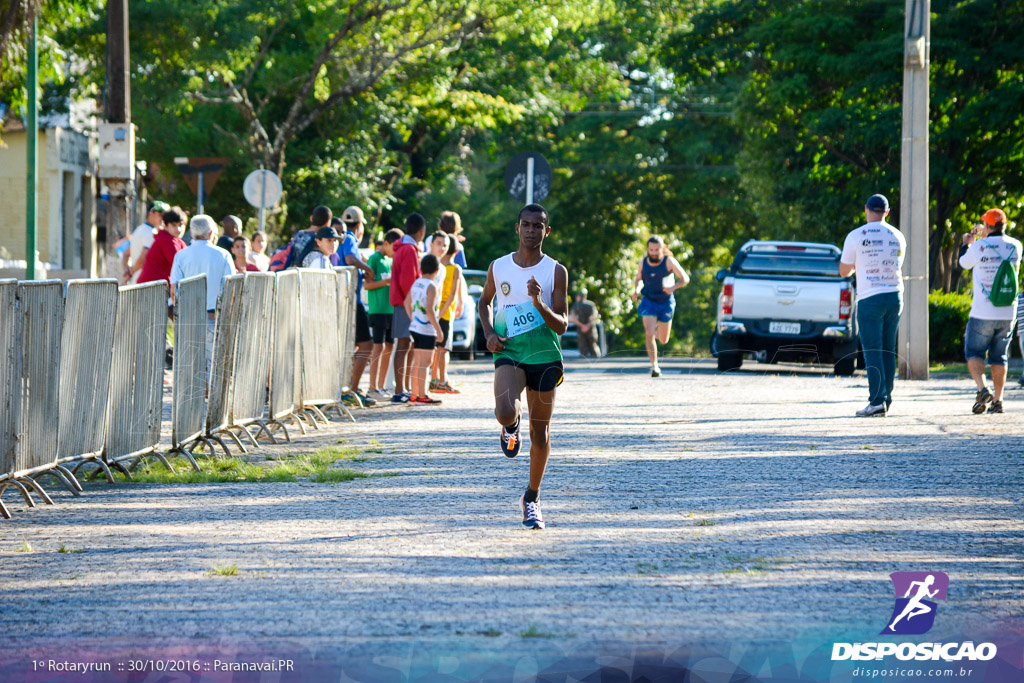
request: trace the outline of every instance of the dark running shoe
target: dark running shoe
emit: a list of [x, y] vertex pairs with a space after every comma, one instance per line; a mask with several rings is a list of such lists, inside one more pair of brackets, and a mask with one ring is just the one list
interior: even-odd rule
[[434, 406], [442, 404], [441, 400], [432, 398], [428, 396], [413, 396], [408, 400], [409, 405], [427, 405]]
[[539, 501], [531, 502], [525, 502], [525, 493], [520, 502], [523, 515], [523, 526], [528, 529], [537, 530], [541, 530], [545, 528], [545, 523], [543, 519], [539, 504]]
[[993, 396], [987, 387], [985, 387], [976, 393], [976, 401], [972, 409], [974, 414], [980, 414], [984, 413], [986, 409], [985, 406], [993, 400]]
[[661, 370], [659, 366], [653, 366], [651, 369], [651, 377], [655, 378], [660, 377], [661, 373]]
[[996, 413], [1002, 413], [1004, 412], [1003, 408], [1002, 401], [993, 401], [987, 412], [991, 414]]
[[521, 414], [517, 419], [514, 429], [510, 432], [503, 426], [501, 427], [500, 443], [503, 454], [508, 458], [513, 458], [517, 456], [520, 451], [521, 445], [520, 433], [521, 419]]
[[411, 393], [407, 392], [394, 393], [391, 398], [391, 402], [397, 404], [408, 403], [411, 397]]

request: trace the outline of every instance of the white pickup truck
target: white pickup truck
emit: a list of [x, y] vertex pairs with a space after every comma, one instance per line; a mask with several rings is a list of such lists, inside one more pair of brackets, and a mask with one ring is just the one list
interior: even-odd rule
[[852, 375], [857, 367], [859, 343], [856, 321], [853, 279], [839, 276], [840, 248], [829, 244], [752, 240], [743, 245], [730, 268], [718, 271], [717, 278], [722, 284], [718, 305], [716, 330], [712, 343], [712, 350], [722, 371], [739, 369], [748, 353], [760, 362], [771, 363], [789, 361], [833, 364], [836, 375]]

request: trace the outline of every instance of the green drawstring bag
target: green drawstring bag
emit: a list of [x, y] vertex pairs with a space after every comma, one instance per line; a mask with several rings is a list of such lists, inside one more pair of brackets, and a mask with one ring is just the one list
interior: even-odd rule
[[988, 299], [995, 307], [1003, 307], [1015, 305], [1018, 294], [1018, 275], [1010, 257], [1002, 261], [996, 273]]

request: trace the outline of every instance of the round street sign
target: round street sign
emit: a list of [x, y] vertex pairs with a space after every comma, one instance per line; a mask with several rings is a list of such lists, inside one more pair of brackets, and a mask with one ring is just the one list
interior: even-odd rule
[[275, 205], [282, 195], [283, 187], [280, 178], [271, 171], [262, 169], [254, 171], [247, 176], [243, 185], [243, 192], [246, 199], [254, 208], [269, 208]]
[[550, 165], [540, 153], [534, 152], [526, 152], [518, 155], [511, 160], [505, 169], [505, 185], [510, 194], [521, 203], [527, 203], [527, 183], [528, 159], [533, 158], [533, 202], [539, 202], [546, 198], [550, 190], [552, 175]]

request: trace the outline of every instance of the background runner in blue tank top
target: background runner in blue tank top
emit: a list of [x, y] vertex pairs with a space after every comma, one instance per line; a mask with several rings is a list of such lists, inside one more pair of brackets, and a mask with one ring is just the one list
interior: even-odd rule
[[661, 372], [658, 364], [657, 343], [666, 344], [669, 338], [675, 305], [673, 294], [675, 290], [685, 286], [689, 283], [689, 277], [676, 260], [666, 250], [663, 239], [656, 235], [649, 238], [647, 245], [648, 254], [641, 262], [634, 283], [632, 300], [637, 301], [637, 290], [639, 283], [643, 283], [640, 302], [637, 311], [644, 323], [646, 348], [651, 365], [651, 377], [659, 377]]
[[[524, 527], [531, 529], [544, 529], [544, 523], [539, 504], [539, 491], [550, 452], [550, 424], [554, 406], [555, 388], [562, 382], [562, 366], [558, 338], [568, 328], [567, 269], [542, 253], [543, 240], [551, 233], [547, 211], [541, 205], [531, 204], [522, 209], [515, 227], [519, 240], [518, 251], [491, 263], [484, 288], [478, 303], [479, 315], [488, 350], [495, 356], [495, 416], [501, 426], [500, 447], [508, 458], [516, 457], [520, 449], [521, 395], [526, 390], [531, 442], [529, 484], [520, 502]], [[496, 297], [504, 308], [495, 315], [494, 306]]]

